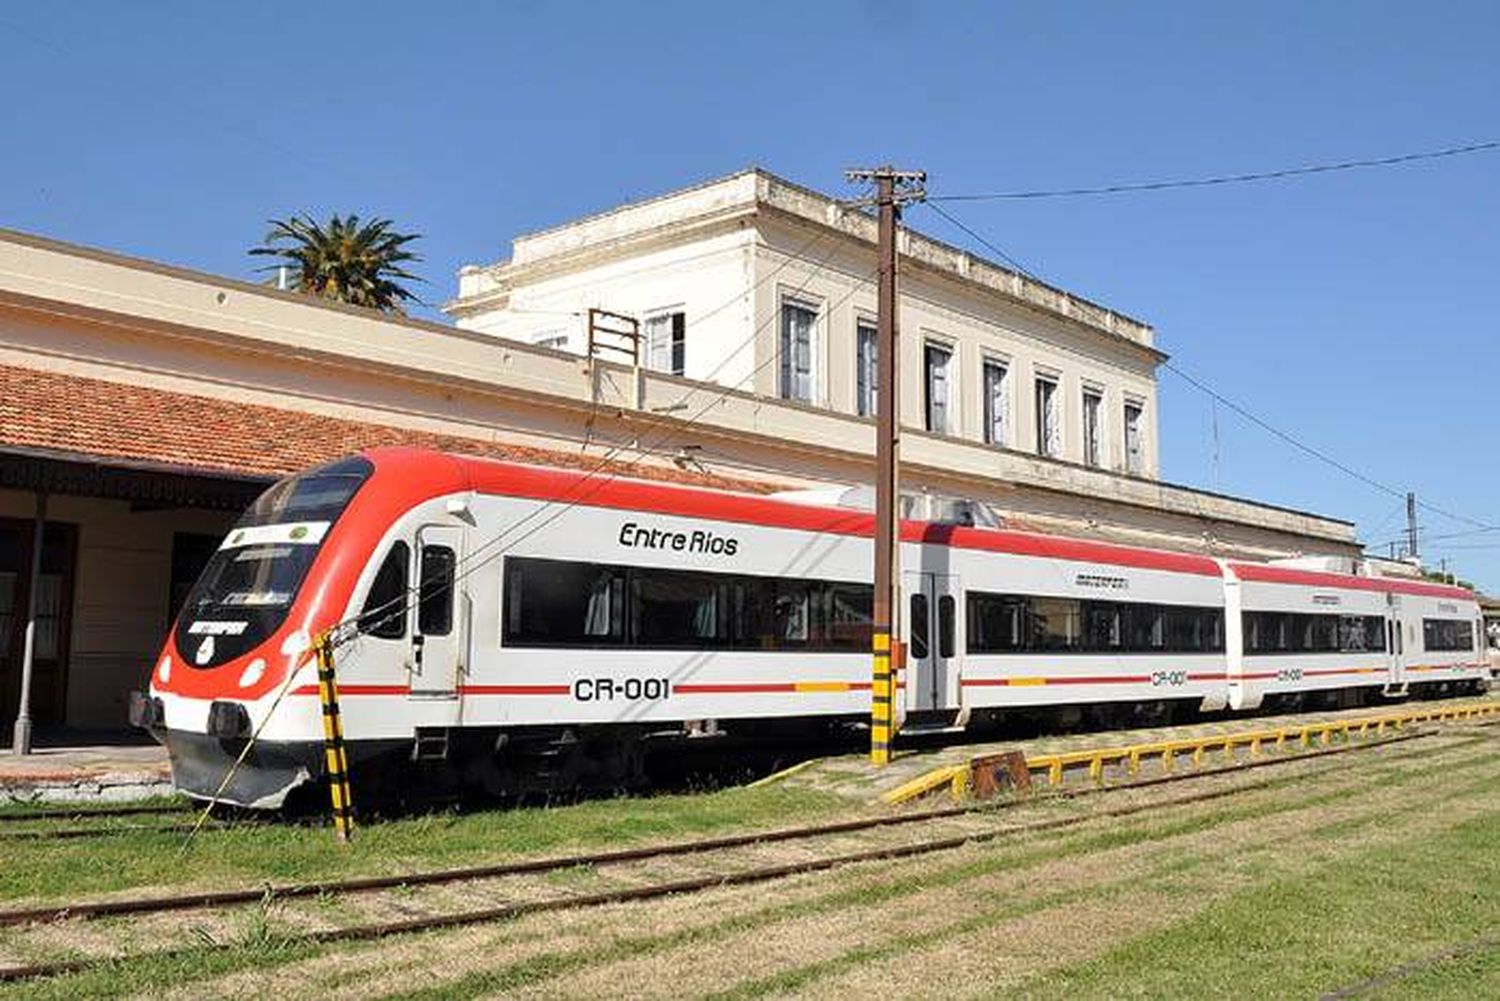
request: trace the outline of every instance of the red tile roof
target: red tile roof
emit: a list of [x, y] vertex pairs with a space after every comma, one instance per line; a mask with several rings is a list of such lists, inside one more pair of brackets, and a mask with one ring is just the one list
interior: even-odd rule
[[[28, 368], [0, 365], [0, 452], [8, 447], [46, 450], [107, 460], [159, 463], [203, 472], [280, 476], [374, 446], [405, 445], [566, 468], [594, 469], [602, 462], [598, 455], [538, 448], [454, 435], [437, 434]], [[623, 461], [610, 461], [604, 466], [609, 472], [642, 478], [761, 493], [777, 488], [767, 483]]]

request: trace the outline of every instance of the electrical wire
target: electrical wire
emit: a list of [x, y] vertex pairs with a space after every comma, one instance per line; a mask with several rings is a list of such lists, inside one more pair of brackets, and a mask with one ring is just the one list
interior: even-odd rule
[[1032, 271], [998, 246], [968, 226], [942, 207], [928, 200], [921, 203], [978, 242], [1023, 275], [1035, 281], [1041, 281]]
[[1500, 150], [1500, 140], [1471, 143], [1464, 145], [1378, 158], [1357, 159], [1267, 171], [1238, 173], [1196, 178], [1118, 183], [1098, 186], [1043, 190], [1030, 190], [940, 195], [928, 195], [927, 202], [954, 201], [1020, 200], [1106, 195], [1250, 183], [1358, 169], [1378, 168]]

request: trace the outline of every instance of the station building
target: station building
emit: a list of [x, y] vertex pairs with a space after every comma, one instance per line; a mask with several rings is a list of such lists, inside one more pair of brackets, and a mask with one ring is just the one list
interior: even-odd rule
[[[874, 475], [867, 329], [873, 319], [874, 228], [868, 217], [761, 171], [751, 171], [516, 240], [511, 261], [462, 271], [449, 325], [381, 315], [252, 284], [0, 229], [0, 732], [14, 719], [26, 622], [35, 621], [32, 716], [38, 725], [97, 731], [122, 728], [128, 691], [141, 685], [184, 593], [239, 511], [275, 478], [369, 446], [400, 443], [756, 492], [866, 484]], [[902, 489], [919, 515], [924, 497], [980, 500], [1007, 526], [1238, 557], [1355, 556], [1360, 550], [1349, 522], [1174, 485], [1158, 478], [1156, 370], [1162, 358], [1146, 325], [909, 231], [902, 234]], [[589, 348], [589, 310], [616, 313], [641, 335], [636, 357]]]

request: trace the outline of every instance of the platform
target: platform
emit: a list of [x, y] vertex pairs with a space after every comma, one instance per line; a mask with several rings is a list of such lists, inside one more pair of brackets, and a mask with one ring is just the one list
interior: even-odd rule
[[1064, 755], [1101, 748], [1119, 748], [1222, 736], [1281, 728], [1303, 727], [1392, 713], [1466, 707], [1500, 708], [1500, 695], [1476, 698], [1394, 703], [1388, 706], [1267, 716], [1246, 716], [1208, 720], [1181, 725], [1127, 730], [1101, 730], [1061, 735], [1047, 735], [1024, 739], [998, 739], [951, 744], [933, 749], [901, 749], [899, 741], [896, 755], [888, 765], [878, 768], [870, 764], [866, 755], [847, 755], [809, 761], [786, 771], [779, 780], [789, 785], [814, 788], [866, 803], [880, 803], [887, 794], [925, 776], [978, 757], [1020, 750], [1030, 759], [1052, 755]]
[[0, 806], [21, 802], [112, 803], [138, 800], [173, 794], [167, 750], [158, 744], [123, 741], [117, 743], [90, 741], [70, 742], [66, 737], [51, 739], [28, 755], [16, 755], [7, 748], [0, 750]]

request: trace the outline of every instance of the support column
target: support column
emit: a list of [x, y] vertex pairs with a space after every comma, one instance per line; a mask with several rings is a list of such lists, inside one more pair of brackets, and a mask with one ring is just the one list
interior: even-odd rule
[[47, 493], [39, 491], [36, 496], [34, 527], [27, 593], [28, 597], [21, 669], [21, 680], [17, 716], [14, 724], [12, 750], [17, 755], [31, 754], [32, 724], [30, 713], [30, 702], [36, 642], [36, 622], [47, 504]]

